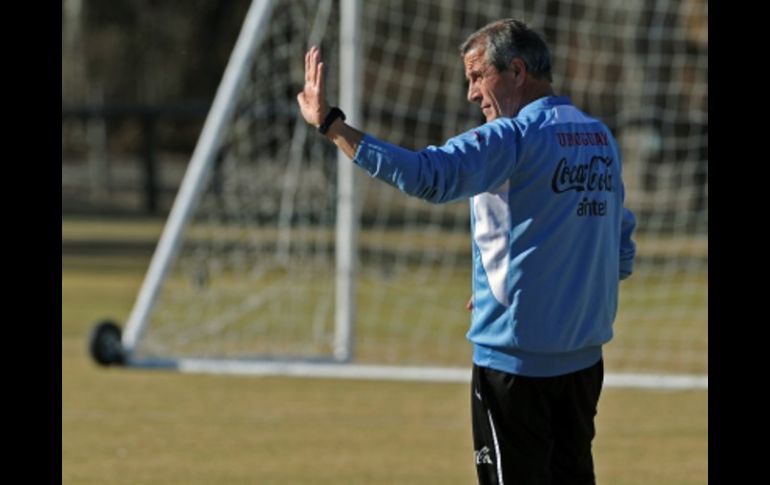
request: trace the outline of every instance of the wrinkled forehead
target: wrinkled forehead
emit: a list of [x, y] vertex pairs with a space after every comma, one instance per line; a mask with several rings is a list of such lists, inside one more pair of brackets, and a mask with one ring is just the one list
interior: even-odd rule
[[488, 66], [485, 54], [485, 48], [482, 46], [477, 46], [470, 50], [463, 56], [463, 60], [466, 76], [475, 71], [484, 71]]

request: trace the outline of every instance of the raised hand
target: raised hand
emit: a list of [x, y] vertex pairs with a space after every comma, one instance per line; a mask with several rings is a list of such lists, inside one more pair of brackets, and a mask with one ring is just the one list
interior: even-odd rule
[[308, 123], [316, 127], [320, 126], [329, 109], [325, 96], [324, 89], [324, 75], [325, 65], [321, 60], [320, 49], [316, 46], [312, 46], [305, 56], [305, 82], [303, 90], [297, 96], [298, 103], [303, 117]]

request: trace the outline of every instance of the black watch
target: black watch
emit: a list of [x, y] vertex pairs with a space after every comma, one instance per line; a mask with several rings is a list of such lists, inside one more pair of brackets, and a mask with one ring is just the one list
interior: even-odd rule
[[318, 130], [321, 134], [325, 135], [329, 128], [336, 119], [340, 118], [344, 121], [346, 118], [344, 113], [337, 107], [332, 107], [318, 128]]

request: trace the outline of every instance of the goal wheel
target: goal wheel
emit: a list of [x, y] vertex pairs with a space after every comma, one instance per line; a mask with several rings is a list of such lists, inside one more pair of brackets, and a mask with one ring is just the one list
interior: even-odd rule
[[109, 320], [105, 320], [95, 325], [91, 332], [89, 340], [89, 347], [90, 353], [93, 358], [98, 364], [106, 366], [113, 365], [122, 365], [125, 360], [124, 351], [121, 340], [121, 329], [113, 322]]

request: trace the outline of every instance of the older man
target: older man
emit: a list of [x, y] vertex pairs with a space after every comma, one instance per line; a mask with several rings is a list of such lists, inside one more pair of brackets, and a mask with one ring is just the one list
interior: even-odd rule
[[337, 145], [356, 164], [372, 175], [404, 192], [435, 203], [470, 198], [473, 263], [473, 294], [468, 306], [472, 313], [468, 337], [474, 348], [471, 394], [476, 471], [480, 483], [582, 484], [595, 483], [591, 444], [595, 434], [594, 419], [603, 380], [602, 346], [610, 340], [617, 307], [619, 280], [631, 275], [636, 247], [630, 237], [636, 224], [633, 214], [624, 207], [620, 151], [608, 127], [574, 107], [568, 98], [553, 95], [550, 51], [541, 36], [519, 20], [505, 19], [488, 24], [470, 36], [460, 47], [468, 83], [468, 100], [479, 105], [488, 123], [448, 140], [442, 147], [430, 146], [415, 152], [381, 141], [344, 123], [344, 113], [328, 106], [324, 93], [324, 67], [318, 48], [312, 47], [305, 56], [305, 87], [297, 97], [304, 119]]

